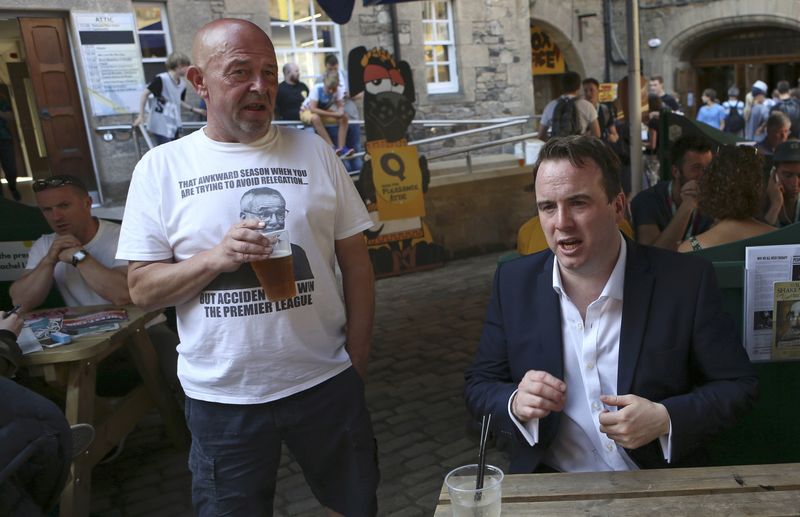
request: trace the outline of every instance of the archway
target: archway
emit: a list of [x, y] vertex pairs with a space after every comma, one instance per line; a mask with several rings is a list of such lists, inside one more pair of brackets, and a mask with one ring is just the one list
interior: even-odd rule
[[[536, 113], [541, 113], [547, 103], [561, 93], [560, 78], [564, 71], [575, 71], [585, 78], [584, 64], [575, 48], [568, 37], [560, 30], [550, 23], [537, 18], [530, 20], [532, 52], [532, 68], [534, 87], [534, 104]], [[546, 46], [556, 49], [563, 63], [562, 67], [553, 68], [550, 72], [542, 72], [538, 73], [533, 69], [542, 70], [541, 66], [536, 66], [538, 48], [542, 48], [542, 41], [546, 41]]]

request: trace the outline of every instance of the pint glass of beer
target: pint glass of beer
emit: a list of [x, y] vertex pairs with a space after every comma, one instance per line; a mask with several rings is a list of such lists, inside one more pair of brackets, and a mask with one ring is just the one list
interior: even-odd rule
[[257, 276], [261, 285], [270, 301], [276, 301], [296, 296], [296, 290], [293, 267], [292, 253], [288, 230], [280, 230], [265, 234], [273, 243], [273, 252], [267, 260], [252, 262], [251, 265]]

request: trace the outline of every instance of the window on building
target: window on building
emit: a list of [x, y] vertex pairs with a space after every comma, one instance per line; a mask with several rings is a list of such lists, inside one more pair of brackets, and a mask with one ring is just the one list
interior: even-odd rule
[[165, 71], [165, 64], [167, 56], [172, 52], [172, 48], [165, 4], [155, 3], [142, 3], [136, 2], [134, 6], [135, 17], [145, 77], [145, 81], [149, 83], [157, 74]]
[[423, 2], [423, 13], [422, 17], [424, 40], [425, 74], [428, 94], [455, 92], [459, 90], [458, 84], [453, 23], [453, 9], [451, 0], [431, 0]]
[[341, 68], [346, 68], [346, 60], [342, 57], [339, 26], [333, 22], [314, 0], [268, 0], [269, 12], [271, 19], [271, 38], [274, 44], [280, 70], [286, 62], [296, 62], [300, 71], [300, 79], [310, 87], [321, 79], [325, 69], [324, 61], [327, 54], [336, 54]]

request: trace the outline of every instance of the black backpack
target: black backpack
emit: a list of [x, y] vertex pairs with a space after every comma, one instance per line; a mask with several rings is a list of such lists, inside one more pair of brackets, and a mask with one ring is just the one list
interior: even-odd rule
[[725, 124], [724, 127], [724, 131], [730, 133], [739, 133], [745, 128], [745, 120], [738, 110], [738, 106], [741, 101], [736, 101], [736, 103], [730, 103], [729, 101], [728, 113], [724, 120]]
[[580, 127], [579, 115], [576, 104], [576, 97], [561, 96], [558, 100], [553, 113], [551, 128], [551, 136], [556, 137], [572, 135], [579, 135], [583, 133], [584, 128]]

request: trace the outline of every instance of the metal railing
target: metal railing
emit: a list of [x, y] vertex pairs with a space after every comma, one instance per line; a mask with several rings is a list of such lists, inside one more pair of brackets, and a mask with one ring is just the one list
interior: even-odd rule
[[[481, 125], [481, 127], [409, 141], [407, 145], [418, 146], [446, 141], [467, 136], [472, 136], [496, 130], [517, 126], [524, 126], [530, 121], [540, 118], [539, 114], [530, 116], [517, 116], [488, 119], [459, 119], [455, 120], [437, 119], [419, 119], [411, 121], [411, 125], [426, 127], [451, 127], [459, 125]], [[472, 153], [478, 151], [489, 148], [518, 142], [538, 137], [536, 133], [524, 133], [517, 136], [508, 137], [497, 140], [469, 145], [434, 154], [427, 157], [428, 161], [436, 160], [462, 154], [466, 155], [467, 174], [472, 174]], [[148, 150], [154, 147], [153, 140], [143, 125], [135, 126], [131, 124], [119, 124], [95, 127], [95, 132], [108, 133], [115, 131], [131, 131], [138, 156], [142, 155], [142, 147], [139, 138], [143, 138]], [[183, 123], [183, 129], [196, 130], [205, 126], [206, 122], [188, 121]], [[272, 121], [276, 125], [303, 126], [301, 121]], [[366, 153], [362, 151], [340, 159], [349, 160], [363, 158]], [[363, 120], [350, 120], [351, 124], [363, 125]], [[359, 176], [359, 171], [354, 171], [349, 174], [354, 177]]]

